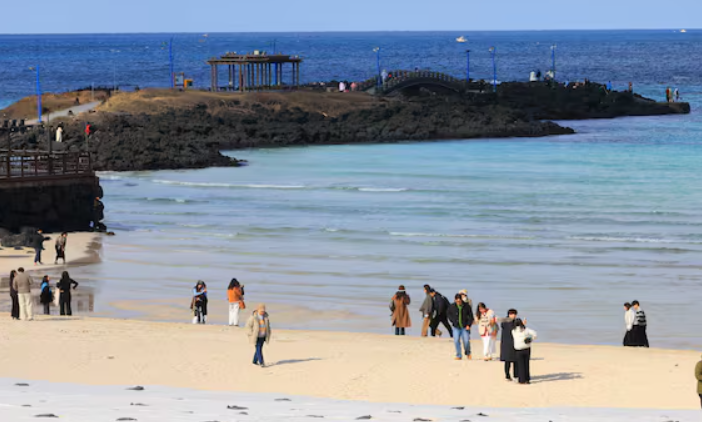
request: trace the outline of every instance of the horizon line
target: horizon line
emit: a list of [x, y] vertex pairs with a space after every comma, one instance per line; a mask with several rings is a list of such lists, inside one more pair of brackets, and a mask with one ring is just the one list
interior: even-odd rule
[[311, 30], [299, 31], [292, 30], [284, 31], [200, 31], [177, 32], [159, 31], [149, 32], [145, 31], [129, 32], [56, 32], [34, 33], [0, 33], [0, 36], [20, 36], [35, 35], [39, 36], [54, 35], [150, 35], [173, 34], [287, 34], [291, 33], [304, 34], [318, 34], [322, 33], [329, 34], [360, 33], [457, 33], [461, 32], [465, 33], [488, 32], [568, 32], [587, 31], [594, 32], [617, 31], [666, 31], [679, 32], [683, 29], [687, 31], [697, 31], [702, 30], [702, 27], [698, 28], [674, 28], [583, 28], [575, 29], [571, 28], [567, 29], [484, 29], [462, 30], [458, 29], [446, 30], [360, 30], [334, 31], [309, 31]]

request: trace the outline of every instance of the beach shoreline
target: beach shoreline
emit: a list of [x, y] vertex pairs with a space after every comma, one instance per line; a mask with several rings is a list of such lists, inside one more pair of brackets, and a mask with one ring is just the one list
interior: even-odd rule
[[[211, 391], [288, 394], [338, 400], [351, 400], [378, 403], [411, 403], [424, 405], [477, 406], [513, 408], [597, 407], [601, 408], [698, 409], [699, 399], [694, 393], [693, 369], [700, 356], [694, 351], [549, 344], [535, 343], [532, 364], [532, 385], [526, 386], [505, 382], [502, 363], [480, 361], [479, 340], [473, 340], [474, 361], [455, 361], [452, 340], [337, 332], [277, 330], [273, 324], [273, 340], [263, 350], [269, 367], [263, 369], [251, 364], [253, 349], [242, 328], [222, 326], [163, 323], [97, 318], [76, 318], [38, 317], [36, 322], [0, 321], [0, 329], [6, 339], [0, 347], [0, 378], [8, 378], [93, 385], [155, 385]], [[35, 363], [45, 360], [47, 350], [57, 350], [71, 358], [49, 370]], [[666, 389], [649, 388], [652, 378]], [[471, 387], [480, 380], [482, 388]], [[456, 388], [457, 383], [465, 383], [465, 388]]]

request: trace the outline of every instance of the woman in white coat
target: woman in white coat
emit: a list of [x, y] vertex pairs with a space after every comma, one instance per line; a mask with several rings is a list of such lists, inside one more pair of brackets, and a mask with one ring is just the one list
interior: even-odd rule
[[530, 369], [531, 347], [532, 343], [537, 337], [537, 333], [533, 330], [526, 328], [522, 320], [518, 318], [515, 322], [515, 327], [512, 331], [512, 335], [514, 340], [514, 347], [516, 351], [517, 361], [518, 378], [519, 384], [530, 384]]

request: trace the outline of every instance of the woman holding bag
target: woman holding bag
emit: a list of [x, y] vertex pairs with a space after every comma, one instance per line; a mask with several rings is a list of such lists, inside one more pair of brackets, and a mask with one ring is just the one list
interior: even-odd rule
[[495, 314], [482, 302], [478, 304], [476, 322], [479, 327], [479, 333], [483, 342], [483, 360], [488, 361], [492, 360], [496, 355], [496, 339], [498, 331], [498, 327]]
[[244, 294], [244, 286], [240, 284], [236, 278], [233, 278], [230, 283], [227, 290], [229, 305], [229, 326], [239, 326], [239, 311], [245, 309]]

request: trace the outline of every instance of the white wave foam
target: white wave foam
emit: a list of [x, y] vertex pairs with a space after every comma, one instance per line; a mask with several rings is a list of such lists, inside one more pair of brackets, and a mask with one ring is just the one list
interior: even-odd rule
[[472, 238], [495, 239], [506, 239], [529, 240], [534, 239], [534, 237], [526, 236], [510, 236], [490, 235], [468, 234], [455, 234], [433, 233], [409, 232], [388, 232], [391, 236], [414, 237], [438, 237], [461, 238]]
[[193, 182], [177, 181], [154, 179], [152, 182], [162, 184], [179, 186], [200, 187], [210, 187], [233, 188], [267, 189], [303, 189], [307, 186], [301, 185], [283, 185], [261, 184], [234, 184], [210, 182]]
[[619, 242], [650, 243], [673, 243], [673, 240], [663, 239], [649, 238], [627, 237], [603, 236], [572, 236], [568, 239], [575, 240], [587, 241], [602, 242]]
[[363, 188], [358, 188], [359, 191], [366, 192], [404, 192], [410, 190], [407, 188], [371, 188], [361, 187]]

